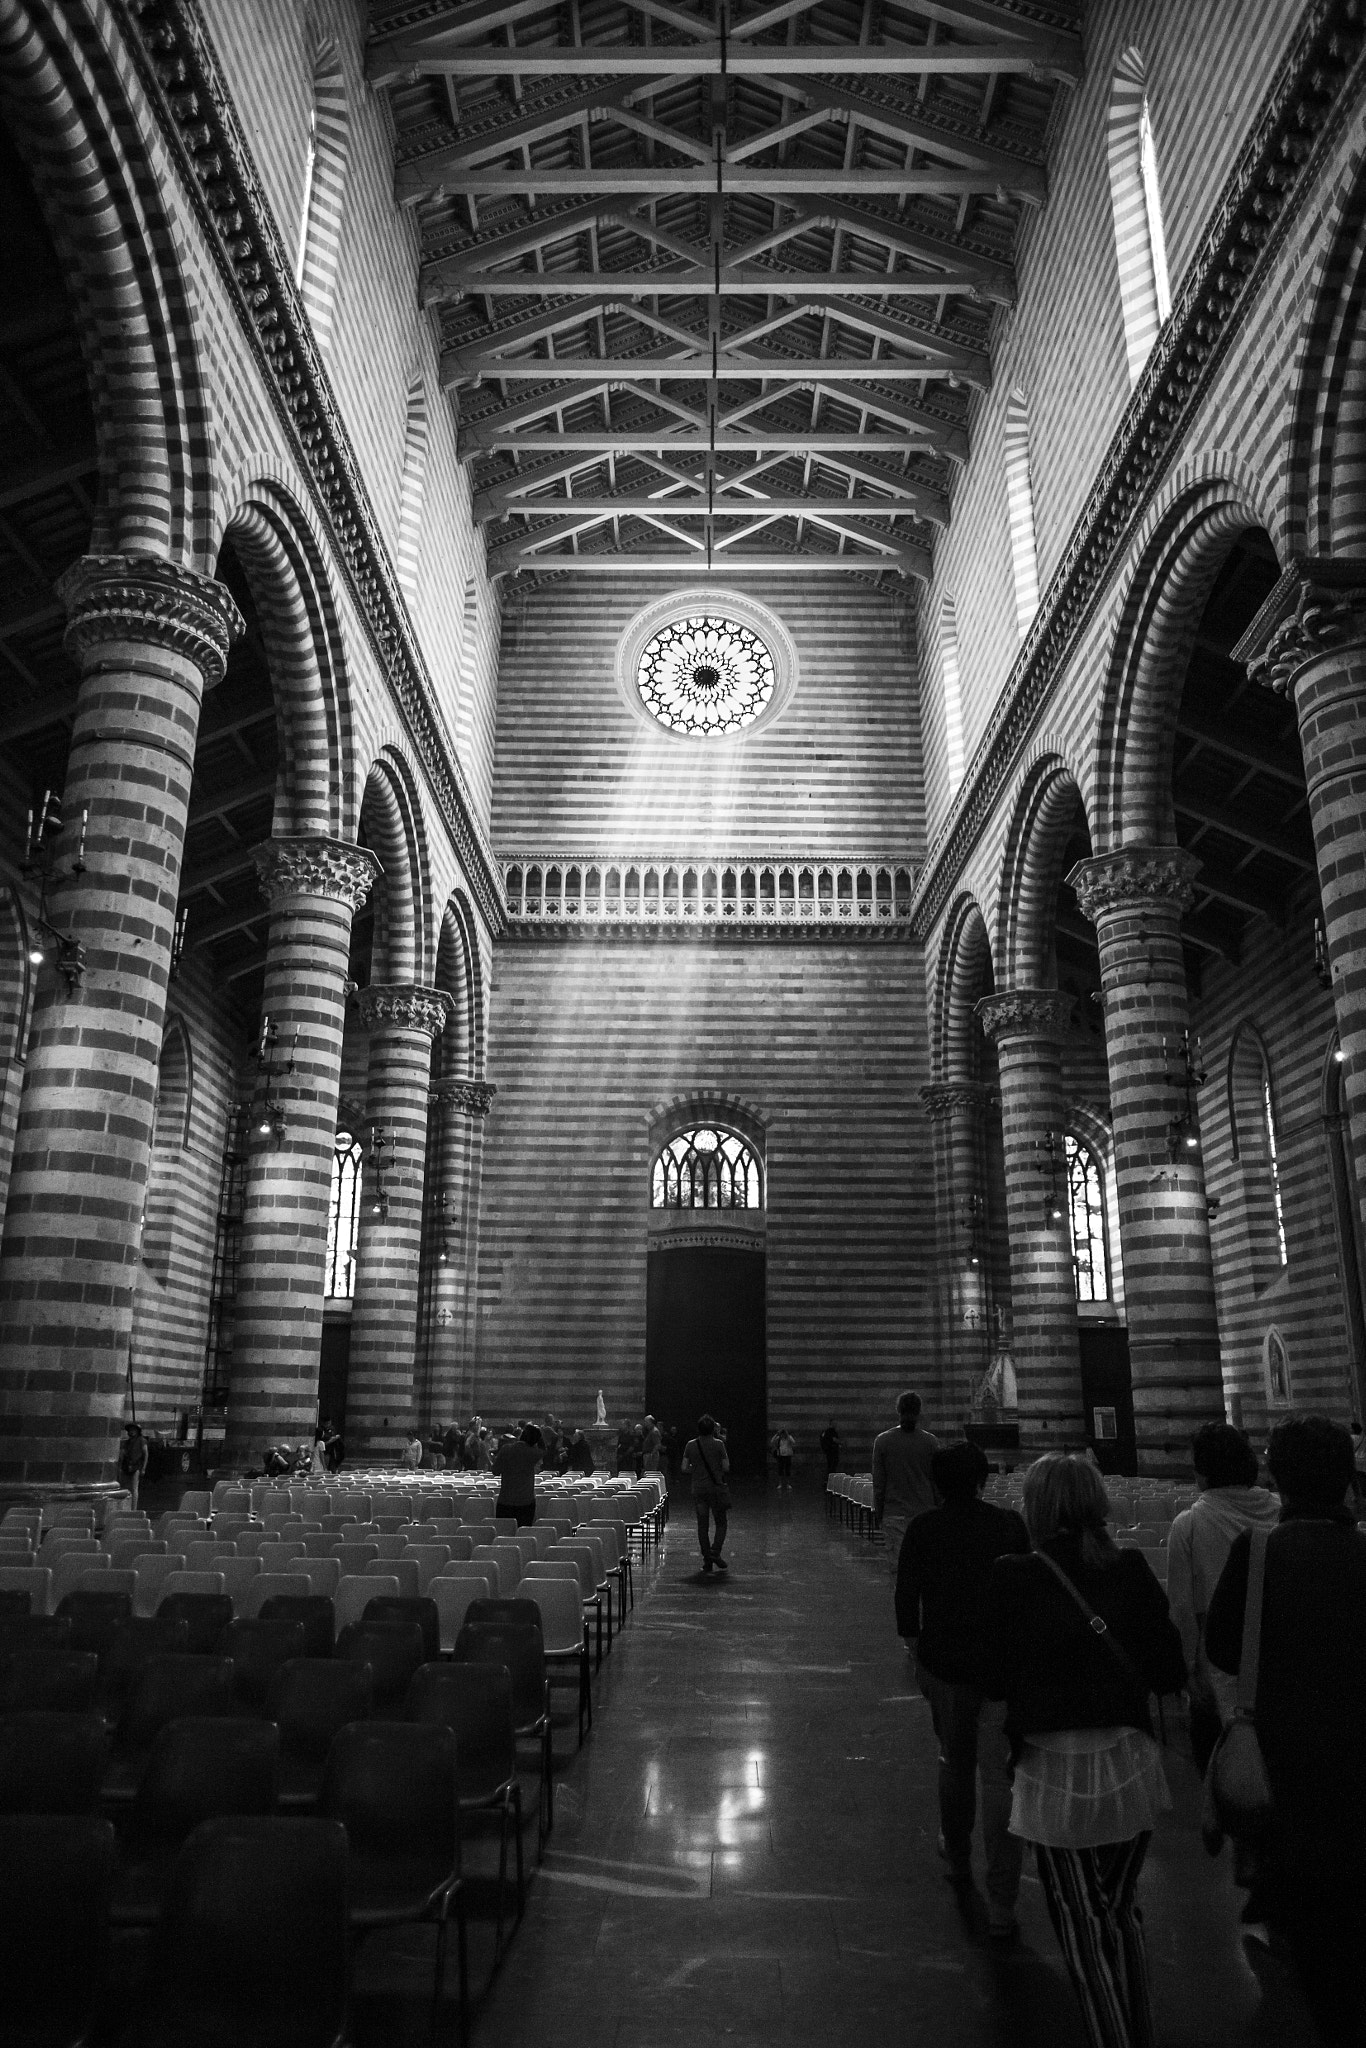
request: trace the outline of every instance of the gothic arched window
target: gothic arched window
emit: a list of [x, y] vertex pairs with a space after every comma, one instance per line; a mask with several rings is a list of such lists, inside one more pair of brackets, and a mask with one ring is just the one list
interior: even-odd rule
[[1256, 1282], [1260, 1288], [1276, 1280], [1289, 1267], [1281, 1173], [1282, 1169], [1274, 1084], [1268, 1048], [1255, 1024], [1245, 1019], [1236, 1029], [1230, 1049], [1228, 1075], [1228, 1098], [1233, 1152], [1241, 1173], [1248, 1233]]
[[1098, 1160], [1091, 1149], [1069, 1134], [1065, 1138], [1068, 1191], [1068, 1209], [1077, 1297], [1080, 1302], [1109, 1301], [1110, 1293], [1103, 1178]]
[[1138, 382], [1160, 329], [1170, 315], [1171, 303], [1155, 143], [1143, 58], [1132, 46], [1122, 56], [1115, 72], [1107, 125], [1107, 152], [1127, 361], [1131, 386]]
[[1023, 391], [1017, 388], [1008, 396], [1004, 442], [1010, 546], [1019, 638], [1023, 640], [1039, 606], [1039, 579], [1034, 500], [1030, 460], [1028, 407]]
[[324, 1290], [324, 1299], [350, 1300], [354, 1291], [354, 1266], [358, 1235], [363, 1155], [360, 1141], [349, 1130], [339, 1130], [336, 1134], [329, 1205]]
[[652, 1176], [652, 1207], [657, 1208], [761, 1208], [763, 1204], [762, 1171], [753, 1147], [737, 1133], [714, 1126], [696, 1126], [681, 1132], [666, 1142], [655, 1159]]

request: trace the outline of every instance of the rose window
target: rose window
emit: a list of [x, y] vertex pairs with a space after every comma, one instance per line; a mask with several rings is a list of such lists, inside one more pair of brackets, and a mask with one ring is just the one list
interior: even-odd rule
[[645, 709], [661, 724], [676, 732], [701, 736], [734, 734], [753, 724], [772, 699], [775, 685], [774, 659], [768, 647], [752, 628], [724, 616], [699, 613], [670, 622], [648, 640], [639, 658], [636, 686]]

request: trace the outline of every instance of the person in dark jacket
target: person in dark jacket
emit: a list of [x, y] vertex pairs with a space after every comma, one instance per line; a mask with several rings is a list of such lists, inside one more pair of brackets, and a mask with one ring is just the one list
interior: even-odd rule
[[1145, 1944], [1135, 1890], [1157, 1814], [1170, 1803], [1160, 1752], [1152, 1738], [1148, 1695], [1181, 1691], [1187, 1678], [1182, 1646], [1162, 1589], [1140, 1551], [1118, 1549], [1106, 1529], [1110, 1506], [1101, 1476], [1083, 1457], [1052, 1453], [1037, 1460], [1026, 1474], [1023, 1505], [1034, 1554], [1001, 1557], [992, 1565], [983, 1606], [983, 1690], [1006, 1703], [1005, 1727], [1016, 1759], [1011, 1831], [1034, 1844], [1040, 1881], [1093, 2048], [1151, 2048], [1153, 2033]]
[[[1267, 1545], [1254, 1720], [1273, 1796], [1272, 1835], [1260, 1853], [1255, 1893], [1258, 1910], [1290, 1943], [1319, 2032], [1329, 2048], [1363, 2048], [1366, 2026], [1361, 1959], [1366, 1949], [1366, 1540], [1348, 1503], [1354, 1482], [1353, 1450], [1348, 1430], [1322, 1416], [1295, 1416], [1278, 1424], [1271, 1437], [1268, 1463], [1282, 1499], [1281, 1518]], [[1211, 1601], [1206, 1628], [1206, 1650], [1213, 1664], [1231, 1674], [1239, 1670], [1251, 1539], [1246, 1531], [1235, 1540]]]
[[980, 1772], [983, 1843], [987, 1859], [988, 1929], [994, 1938], [1008, 1941], [1016, 1932], [1015, 1911], [1024, 1847], [1009, 1831], [1011, 1792], [1004, 1703], [985, 1701], [982, 1690], [982, 1595], [995, 1558], [1028, 1552], [1030, 1539], [1020, 1515], [987, 1503], [981, 1496], [991, 1469], [980, 1447], [963, 1441], [936, 1451], [930, 1473], [943, 1504], [910, 1522], [900, 1553], [895, 1594], [898, 1633], [917, 1644], [917, 1678], [930, 1707], [939, 1747], [940, 1848], [956, 1884], [971, 1881], [971, 1847]]

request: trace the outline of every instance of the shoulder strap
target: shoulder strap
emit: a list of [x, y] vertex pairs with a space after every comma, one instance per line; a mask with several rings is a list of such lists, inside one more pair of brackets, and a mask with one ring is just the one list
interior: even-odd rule
[[703, 1441], [700, 1437], [695, 1440], [699, 1457], [703, 1463], [710, 1481], [713, 1485], [720, 1484], [703, 1449]]
[[1255, 1707], [1259, 1668], [1260, 1638], [1263, 1611], [1266, 1557], [1270, 1531], [1264, 1526], [1251, 1530], [1243, 1625], [1236, 1698], [1238, 1713], [1251, 1717]]
[[1065, 1571], [1043, 1549], [1034, 1552], [1069, 1594], [1084, 1616], [1091, 1631], [1104, 1645], [1123, 1674], [1144, 1699], [1151, 1689], [1128, 1653], [1111, 1632], [1103, 1617], [1097, 1613]]

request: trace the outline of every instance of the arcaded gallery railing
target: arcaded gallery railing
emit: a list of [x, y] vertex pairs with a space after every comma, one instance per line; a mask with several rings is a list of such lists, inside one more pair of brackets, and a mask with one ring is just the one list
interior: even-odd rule
[[916, 869], [907, 861], [875, 857], [809, 859], [753, 856], [707, 861], [662, 857], [604, 860], [525, 858], [502, 863], [509, 920], [514, 924], [685, 925], [689, 923], [819, 926], [909, 926]]

